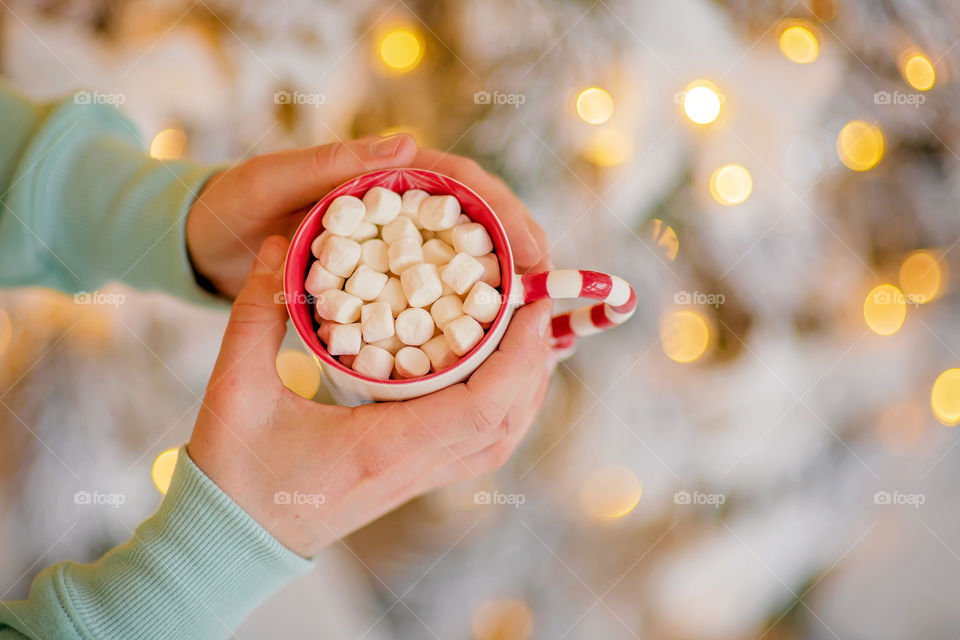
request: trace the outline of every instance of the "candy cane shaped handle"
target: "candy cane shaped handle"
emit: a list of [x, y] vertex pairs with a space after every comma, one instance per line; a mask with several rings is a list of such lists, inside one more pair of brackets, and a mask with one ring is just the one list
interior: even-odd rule
[[555, 347], [560, 350], [567, 350], [572, 348], [577, 337], [589, 336], [623, 323], [633, 315], [637, 306], [637, 297], [632, 287], [623, 279], [613, 275], [594, 271], [563, 269], [525, 275], [521, 277], [524, 304], [547, 298], [552, 299], [571, 299], [582, 298], [600, 300], [597, 304], [585, 306], [556, 316], [552, 319], [551, 327]]

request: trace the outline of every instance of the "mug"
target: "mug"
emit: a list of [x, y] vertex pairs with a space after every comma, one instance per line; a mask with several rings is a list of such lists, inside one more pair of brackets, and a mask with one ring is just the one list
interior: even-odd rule
[[[337, 187], [317, 203], [304, 218], [292, 240], [284, 267], [284, 291], [287, 310], [303, 343], [318, 361], [334, 399], [342, 405], [355, 405], [371, 401], [405, 400], [431, 393], [464, 380], [497, 348], [517, 307], [540, 299], [587, 298], [601, 302], [555, 316], [550, 325], [552, 344], [562, 354], [572, 351], [576, 337], [591, 335], [624, 322], [636, 311], [637, 296], [627, 282], [616, 276], [586, 270], [558, 270], [522, 275], [516, 273], [511, 249], [506, 233], [492, 208], [470, 188], [451, 177], [428, 170], [404, 168], [374, 171], [357, 177]], [[460, 203], [463, 214], [486, 228], [500, 263], [502, 300], [500, 309], [479, 343], [452, 366], [419, 378], [404, 380], [381, 380], [366, 376], [345, 366], [327, 352], [317, 334], [311, 297], [304, 288], [306, 274], [312, 262], [311, 243], [323, 230], [321, 222], [328, 205], [338, 196], [351, 195], [361, 198], [373, 186], [380, 186], [401, 193], [410, 189], [421, 189], [433, 195], [453, 195]]]

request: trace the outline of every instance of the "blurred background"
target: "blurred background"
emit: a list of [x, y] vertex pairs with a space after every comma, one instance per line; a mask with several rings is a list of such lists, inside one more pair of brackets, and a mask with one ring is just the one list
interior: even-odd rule
[[[960, 333], [956, 328], [960, 181], [960, 83], [960, 5], [949, 0], [726, 0], [517, 2], [508, 0], [273, 2], [246, 0], [3, 0], [0, 71], [37, 100], [61, 99], [80, 89], [113, 101], [139, 125], [154, 157], [226, 162], [277, 149], [403, 130], [427, 145], [473, 157], [511, 183], [546, 229], [557, 266], [607, 270], [627, 278], [640, 294], [640, 310], [629, 324], [588, 340], [561, 366], [538, 424], [519, 453], [502, 471], [419, 499], [323, 553], [316, 571], [293, 584], [250, 617], [236, 637], [529, 639], [534, 638], [956, 638], [960, 633], [956, 588], [960, 567], [960, 457], [953, 425], [960, 421]], [[124, 539], [158, 504], [172, 468], [171, 450], [188, 438], [225, 323], [225, 314], [112, 284], [88, 305], [46, 290], [0, 291], [0, 580], [6, 599], [24, 596], [39, 569], [60, 559], [91, 560]], [[323, 399], [322, 373], [290, 336], [277, 366], [290, 388]], [[77, 504], [80, 491], [123, 496], [112, 504]]]

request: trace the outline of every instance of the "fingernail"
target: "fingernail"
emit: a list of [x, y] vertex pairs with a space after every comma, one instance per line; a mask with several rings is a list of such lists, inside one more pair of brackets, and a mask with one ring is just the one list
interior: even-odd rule
[[372, 157], [379, 158], [390, 157], [396, 155], [404, 134], [398, 133], [380, 139], [370, 143], [369, 150]]
[[282, 247], [275, 239], [267, 239], [262, 246], [260, 251], [255, 259], [254, 275], [276, 274], [280, 271], [285, 255]]
[[538, 328], [538, 334], [541, 338], [545, 336], [546, 330], [551, 319], [552, 307], [549, 303], [544, 305], [544, 309], [541, 315]]

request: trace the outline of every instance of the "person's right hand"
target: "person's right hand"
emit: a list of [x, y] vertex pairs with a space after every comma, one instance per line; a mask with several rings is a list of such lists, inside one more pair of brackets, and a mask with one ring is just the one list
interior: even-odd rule
[[[552, 310], [545, 300], [517, 310], [499, 347], [468, 380], [422, 398], [401, 402], [380, 403], [351, 408], [313, 403], [284, 388], [275, 370], [275, 358], [285, 333], [287, 312], [276, 296], [283, 290], [281, 271], [289, 241], [276, 235], [264, 241], [246, 282], [234, 304], [220, 352], [187, 450], [194, 463], [240, 506], [285, 546], [306, 557], [438, 484], [472, 477], [503, 464], [528, 428], [545, 395], [555, 362], [545, 334]], [[274, 497], [279, 492], [308, 497], [282, 505]]]

